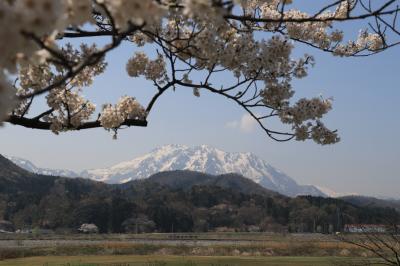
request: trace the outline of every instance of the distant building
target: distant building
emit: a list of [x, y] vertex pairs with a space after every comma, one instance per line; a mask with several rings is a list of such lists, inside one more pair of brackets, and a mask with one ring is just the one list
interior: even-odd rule
[[32, 233], [32, 229], [19, 229], [15, 231], [15, 233], [22, 234], [31, 234]]
[[213, 230], [216, 232], [222, 233], [223, 232], [235, 232], [235, 228], [225, 227], [217, 227]]
[[258, 226], [254, 225], [251, 225], [247, 227], [247, 231], [250, 232], [260, 232], [261, 230], [262, 229]]
[[344, 231], [350, 233], [383, 233], [387, 232], [387, 227], [386, 225], [378, 224], [346, 224], [344, 227]]
[[82, 224], [78, 230], [79, 232], [89, 234], [94, 234], [99, 232], [99, 231], [98, 227], [94, 224]]
[[0, 220], [0, 233], [13, 233], [15, 230], [14, 226], [11, 222], [3, 220]]
[[156, 225], [154, 221], [150, 220], [147, 216], [143, 215], [137, 218], [130, 218], [126, 220], [122, 223], [122, 225], [126, 233], [137, 233], [135, 234], [142, 233], [150, 233], [155, 231]]

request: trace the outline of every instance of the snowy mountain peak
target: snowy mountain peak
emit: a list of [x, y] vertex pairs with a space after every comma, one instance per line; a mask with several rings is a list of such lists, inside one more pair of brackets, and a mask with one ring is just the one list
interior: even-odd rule
[[8, 159], [21, 168], [33, 173], [43, 175], [61, 176], [68, 177], [78, 177], [81, 175], [73, 171], [64, 169], [58, 169], [42, 168], [38, 167], [28, 160], [17, 157], [9, 156], [4, 156]]
[[131, 160], [122, 162], [110, 167], [87, 170], [77, 173], [67, 170], [55, 170], [37, 167], [29, 161], [14, 157], [8, 157], [17, 165], [29, 171], [40, 174], [73, 177], [81, 176], [95, 180], [110, 183], [123, 183], [138, 179], [143, 179], [159, 172], [177, 170], [190, 170], [215, 175], [234, 173], [240, 174], [269, 189], [290, 196], [304, 195], [325, 196], [327, 195], [315, 186], [302, 186], [284, 173], [276, 169], [254, 154], [247, 152], [242, 153], [230, 152], [226, 152], [210, 146], [204, 145], [192, 147], [184, 145], [172, 144], [156, 147], [150, 152], [144, 155]]
[[204, 145], [192, 147], [184, 145], [171, 144], [156, 148], [149, 153], [131, 160], [120, 163], [108, 168], [94, 169], [85, 171], [81, 174], [85, 177], [109, 183], [122, 183], [137, 179], [141, 179], [146, 178], [158, 172], [176, 170], [188, 170], [201, 172], [216, 175], [231, 173], [238, 173], [269, 189], [291, 196], [306, 194], [321, 196], [326, 195], [313, 186], [303, 186], [299, 185], [291, 178], [282, 172], [276, 169], [255, 155], [248, 152], [244, 153], [226, 152], [210, 146]]

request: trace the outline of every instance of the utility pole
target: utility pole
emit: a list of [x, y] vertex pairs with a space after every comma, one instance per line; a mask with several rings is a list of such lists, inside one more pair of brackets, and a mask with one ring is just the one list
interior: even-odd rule
[[340, 209], [338, 206], [337, 211], [337, 231], [341, 232], [342, 231], [341, 224], [340, 213]]

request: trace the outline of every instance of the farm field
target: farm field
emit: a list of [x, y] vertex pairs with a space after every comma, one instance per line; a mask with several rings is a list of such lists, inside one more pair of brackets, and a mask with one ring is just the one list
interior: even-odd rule
[[200, 240], [221, 241], [225, 240], [240, 241], [282, 241], [296, 239], [296, 241], [331, 241], [336, 239], [331, 235], [312, 233], [263, 233], [257, 232], [253, 233], [247, 232], [222, 232], [220, 233], [211, 232], [207, 233], [153, 233], [131, 234], [60, 234], [0, 234], [0, 240], [31, 239], [49, 240], [53, 239], [82, 240], [177, 240], [181, 239], [188, 240]]
[[230, 256], [222, 257], [190, 256], [61, 256], [59, 257], [38, 257], [15, 259], [0, 261], [0, 266], [23, 266], [27, 265], [34, 266], [118, 266], [207, 266], [266, 266], [264, 265], [273, 266], [295, 265], [304, 266], [318, 266], [339, 265], [346, 262], [359, 260], [352, 258], [322, 257], [228, 257]]
[[24, 265], [57, 266], [225, 266], [298, 265], [302, 266], [349, 265], [348, 263], [362, 260], [373, 255], [367, 253], [363, 250], [352, 245], [342, 242], [336, 237], [332, 235], [310, 234], [254, 234], [250, 233], [214, 234], [158, 234], [136, 235], [42, 235], [38, 236], [26, 235], [3, 235], [0, 239], [0, 266], [20, 266]]
[[0, 239], [0, 259], [43, 256], [68, 256], [91, 255], [165, 255], [188, 256], [266, 256], [296, 256], [315, 257], [336, 256], [357, 257], [361, 255], [356, 247], [339, 241], [334, 236], [315, 234], [262, 234], [238, 233], [236, 234], [158, 234], [136, 235], [43, 235], [39, 236], [25, 235], [3, 235]]

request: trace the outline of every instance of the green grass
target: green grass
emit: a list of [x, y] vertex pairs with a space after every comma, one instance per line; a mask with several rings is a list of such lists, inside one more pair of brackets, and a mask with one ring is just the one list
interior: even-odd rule
[[332, 266], [334, 261], [339, 261], [344, 262], [352, 259], [346, 258], [318, 257], [207, 257], [203, 256], [199, 257], [167, 256], [66, 256], [56, 256], [52, 257], [37, 257], [16, 259], [0, 261], [0, 266], [23, 266], [27, 265], [32, 266], [266, 266], [285, 266]]

